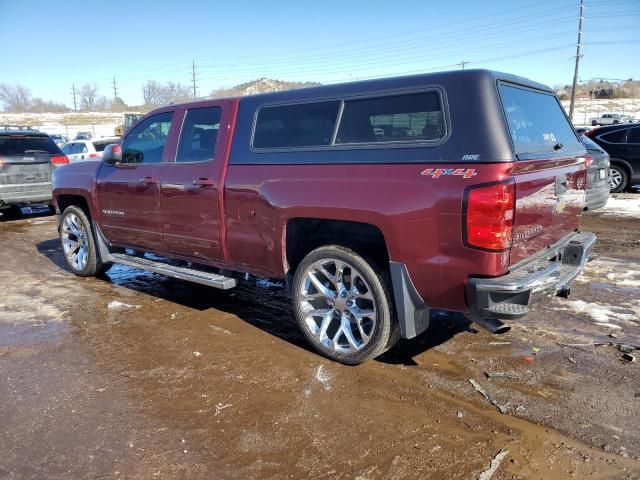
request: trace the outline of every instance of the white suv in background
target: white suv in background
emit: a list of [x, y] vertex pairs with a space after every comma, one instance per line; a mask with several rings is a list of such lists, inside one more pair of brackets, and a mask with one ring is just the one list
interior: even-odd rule
[[65, 144], [62, 148], [62, 152], [68, 157], [70, 163], [87, 160], [96, 160], [101, 159], [103, 151], [107, 145], [119, 142], [119, 138], [108, 138], [110, 139], [90, 140], [74, 140]]

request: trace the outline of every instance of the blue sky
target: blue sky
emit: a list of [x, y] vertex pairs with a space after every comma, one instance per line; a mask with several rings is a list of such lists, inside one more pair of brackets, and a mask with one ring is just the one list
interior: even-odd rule
[[[206, 95], [214, 88], [227, 87], [263, 76], [287, 80], [330, 82], [425, 71], [455, 69], [460, 61], [470, 62], [466, 68], [491, 68], [521, 75], [550, 85], [572, 82], [579, 0], [467, 0], [451, 1], [327, 0], [308, 2], [303, 0], [210, 2], [189, 0], [29, 1], [0, 0], [0, 42], [3, 46], [0, 83], [27, 85], [35, 96], [71, 104], [71, 85], [98, 84], [100, 94], [112, 97], [111, 79], [115, 75], [120, 95], [129, 105], [142, 103], [141, 86], [148, 80], [191, 83], [191, 62], [195, 60], [198, 95]], [[640, 0], [585, 0], [584, 51], [579, 78], [640, 78]]]

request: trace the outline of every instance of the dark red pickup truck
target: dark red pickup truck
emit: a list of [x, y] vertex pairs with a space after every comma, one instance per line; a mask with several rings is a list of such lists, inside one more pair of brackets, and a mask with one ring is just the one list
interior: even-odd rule
[[411, 338], [428, 329], [430, 308], [464, 312], [472, 320], [496, 333], [507, 328], [501, 321], [526, 315], [534, 296], [568, 295], [570, 282], [579, 274], [592, 251], [596, 236], [578, 231], [585, 195], [585, 151], [553, 92], [547, 87], [519, 77], [489, 71], [471, 70], [339, 84], [237, 98], [202, 101], [164, 107], [149, 113], [128, 130], [120, 144], [107, 147], [101, 162], [84, 162], [58, 168], [54, 176], [54, 198], [61, 216], [59, 230], [68, 267], [79, 276], [95, 275], [115, 262], [225, 289], [236, 286], [238, 272], [288, 280], [298, 326], [320, 353], [347, 364], [359, 363], [383, 353], [400, 337]]

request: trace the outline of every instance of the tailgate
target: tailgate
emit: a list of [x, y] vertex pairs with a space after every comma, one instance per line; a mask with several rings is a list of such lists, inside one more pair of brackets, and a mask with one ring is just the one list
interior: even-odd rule
[[50, 160], [50, 155], [32, 155], [34, 156], [14, 157], [2, 157], [2, 167], [0, 167], [0, 185], [10, 186], [16, 186], [28, 184], [50, 183], [53, 169], [54, 168]]
[[586, 151], [576, 135], [555, 95], [549, 92], [522, 87], [506, 83], [499, 83], [499, 90], [515, 153], [518, 160], [513, 169], [516, 197], [510, 264], [515, 264], [551, 246], [569, 234], [578, 230], [584, 204], [585, 188], [585, 161]]
[[61, 151], [55, 144], [52, 139], [45, 135], [16, 133], [0, 136], [0, 184], [6, 187], [50, 183], [54, 166], [51, 162], [51, 156], [61, 155]]

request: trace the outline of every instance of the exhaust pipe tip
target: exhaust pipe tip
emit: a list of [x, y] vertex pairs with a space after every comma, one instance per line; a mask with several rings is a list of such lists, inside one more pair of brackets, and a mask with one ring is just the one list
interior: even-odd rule
[[509, 325], [505, 324], [499, 320], [495, 319], [490, 319], [478, 318], [473, 321], [491, 333], [499, 335], [509, 332], [511, 328]]

